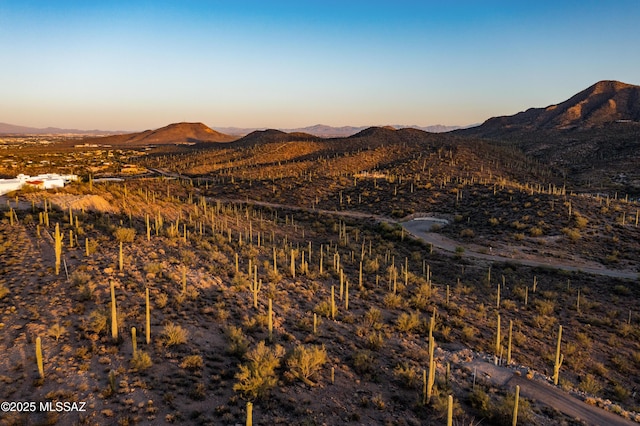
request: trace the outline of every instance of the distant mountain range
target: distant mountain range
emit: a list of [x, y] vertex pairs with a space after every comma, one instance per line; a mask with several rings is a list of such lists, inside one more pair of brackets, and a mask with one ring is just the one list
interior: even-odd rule
[[55, 128], [57, 127], [38, 128], [16, 125], [5, 123], [0, 123], [0, 134], [13, 135], [45, 135], [49, 134], [54, 135], [80, 135], [78, 136], [87, 135], [110, 135], [123, 133], [123, 131], [88, 130], [71, 129]]
[[[125, 131], [87, 130], [57, 128], [53, 127], [41, 128], [22, 126], [5, 123], [0, 123], [0, 134], [23, 135], [42, 135], [46, 134], [59, 135], [69, 134], [70, 135], [85, 135], [90, 136], [131, 134], [135, 132]], [[306, 133], [320, 137], [347, 137], [357, 133], [371, 126], [348, 126], [336, 127], [319, 124], [317, 125], [300, 128], [278, 129], [280, 131], [288, 133]], [[467, 128], [478, 124], [468, 126], [452, 126], [436, 125], [423, 127], [412, 125], [392, 125], [395, 129], [408, 128], [413, 128], [435, 133], [447, 132], [453, 130]], [[264, 128], [215, 127], [217, 132], [231, 136], [239, 137], [244, 136], [256, 131], [273, 130]]]
[[[348, 137], [373, 126], [348, 126], [336, 127], [320, 124], [311, 126], [298, 128], [277, 129], [283, 132], [290, 133], [305, 133], [320, 137]], [[466, 126], [454, 126], [436, 125], [428, 126], [406, 125], [394, 125], [388, 126], [396, 129], [411, 128], [417, 129], [433, 133], [439, 133], [446, 132], [458, 129], [462, 129], [479, 125], [477, 124]], [[215, 127], [219, 131], [230, 135], [243, 136], [247, 135], [254, 131], [269, 130], [265, 128], [249, 128], [227, 127]]]

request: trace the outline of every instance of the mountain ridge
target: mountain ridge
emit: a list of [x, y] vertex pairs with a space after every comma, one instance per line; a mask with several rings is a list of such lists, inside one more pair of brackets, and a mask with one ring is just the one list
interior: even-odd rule
[[531, 108], [513, 115], [488, 118], [482, 125], [469, 129], [461, 130], [460, 133], [481, 136], [490, 136], [497, 131], [547, 130], [589, 129], [620, 121], [640, 122], [640, 86], [633, 85], [613, 80], [602, 80], [574, 95], [565, 101], [545, 107]]
[[0, 122], [0, 134], [11, 135], [46, 135], [50, 134], [55, 135], [64, 135], [68, 134], [71, 135], [112, 135], [125, 133], [125, 131], [113, 131], [93, 129], [94, 130], [69, 129], [53, 127], [39, 128]]

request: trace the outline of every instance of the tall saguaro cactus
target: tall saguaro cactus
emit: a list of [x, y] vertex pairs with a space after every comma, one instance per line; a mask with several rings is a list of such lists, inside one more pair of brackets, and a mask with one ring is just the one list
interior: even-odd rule
[[508, 343], [507, 350], [507, 365], [511, 364], [512, 344], [512, 342], [513, 320], [510, 320], [509, 323]]
[[517, 426], [518, 408], [519, 402], [520, 386], [516, 384], [516, 390], [514, 403], [514, 407], [512, 419], [512, 426]]
[[41, 339], [38, 335], [38, 337], [36, 337], [36, 357], [37, 365], [39, 373], [41, 379], [44, 379], [43, 357], [42, 352]]
[[145, 295], [146, 307], [145, 311], [146, 317], [146, 325], [145, 329], [146, 337], [146, 344], [149, 345], [150, 343], [150, 305], [149, 292], [149, 288], [146, 288]]
[[110, 284], [111, 300], [111, 324], [112, 338], [117, 341], [118, 336], [117, 313], [115, 293], [115, 285], [112, 280]]
[[61, 262], [62, 244], [62, 235], [60, 232], [59, 225], [60, 224], [56, 223], [55, 232], [55, 236], [54, 241], [55, 245], [54, 249], [55, 253], [55, 271], [56, 275], [59, 275]]
[[425, 403], [429, 402], [432, 395], [433, 387], [435, 380], [435, 365], [434, 354], [435, 342], [433, 337], [429, 337], [429, 368], [427, 384], [426, 395], [426, 399]]
[[559, 326], [558, 334], [556, 350], [555, 362], [554, 367], [554, 376], [553, 374], [554, 385], [558, 385], [559, 375], [559, 371], [564, 359], [563, 354], [561, 354], [561, 347], [562, 329], [562, 325]]

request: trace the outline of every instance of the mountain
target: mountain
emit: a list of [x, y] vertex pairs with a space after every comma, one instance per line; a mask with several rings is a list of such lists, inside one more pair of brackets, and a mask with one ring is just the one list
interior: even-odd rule
[[280, 130], [272, 129], [268, 129], [264, 130], [256, 130], [239, 139], [234, 142], [234, 146], [250, 146], [259, 144], [263, 144], [275, 142], [308, 141], [317, 140], [318, 137], [307, 133], [299, 132], [294, 132], [288, 133]]
[[640, 86], [633, 85], [615, 81], [600, 81], [563, 102], [543, 108], [532, 108], [514, 115], [490, 118], [480, 126], [462, 131], [459, 133], [481, 136], [489, 136], [517, 131], [547, 130], [589, 129], [617, 122], [640, 122]]
[[50, 134], [63, 135], [67, 134], [80, 135], [110, 135], [123, 133], [120, 131], [86, 130], [55, 128], [57, 127], [38, 128], [16, 125], [5, 123], [0, 123], [0, 134], [23, 135], [39, 135]]
[[[296, 128], [283, 128], [278, 130], [288, 133], [305, 133], [319, 137], [329, 138], [344, 137], [349, 137], [357, 133], [370, 127], [371, 126], [346, 126], [336, 127], [320, 124], [311, 126]], [[392, 125], [395, 129], [412, 128], [434, 133], [440, 133], [468, 127], [470, 126], [454, 126], [436, 125], [423, 127], [415, 125]], [[269, 130], [264, 128], [249, 128], [227, 127], [217, 127], [219, 131], [231, 135], [244, 136], [256, 131], [265, 130]]]
[[514, 147], [544, 164], [561, 169], [572, 185], [585, 190], [608, 189], [640, 196], [640, 98], [640, 86], [614, 81], [600, 81], [563, 102], [543, 108], [532, 108], [514, 115], [490, 118], [478, 127], [454, 131], [455, 135], [490, 139], [495, 143]]
[[87, 139], [86, 143], [95, 143], [113, 145], [141, 146], [148, 145], [163, 145], [172, 144], [195, 143], [230, 142], [236, 139], [236, 137], [218, 132], [201, 123], [176, 123], [154, 130], [147, 130], [143, 132]]

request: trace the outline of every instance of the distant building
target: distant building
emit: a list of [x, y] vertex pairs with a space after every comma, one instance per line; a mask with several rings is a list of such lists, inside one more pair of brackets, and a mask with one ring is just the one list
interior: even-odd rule
[[14, 179], [0, 179], [0, 195], [19, 190], [26, 185], [42, 189], [62, 188], [67, 183], [78, 180], [78, 175], [43, 174], [36, 176], [31, 176], [20, 174]]

